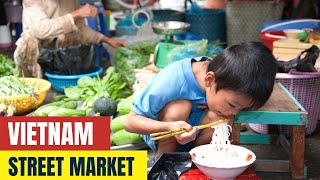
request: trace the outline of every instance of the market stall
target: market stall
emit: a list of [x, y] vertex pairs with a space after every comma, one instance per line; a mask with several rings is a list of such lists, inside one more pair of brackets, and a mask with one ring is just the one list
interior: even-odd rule
[[[306, 29], [293, 27], [276, 30], [277, 36], [273, 36], [269, 43], [271, 30], [267, 28], [260, 32], [257, 30], [264, 20], [255, 21], [254, 29], [235, 20], [239, 18], [246, 18], [248, 23], [252, 15], [241, 16], [232, 12], [238, 8], [250, 8], [252, 4], [258, 7], [260, 2], [252, 2], [245, 4], [235, 1], [222, 4], [227, 9], [204, 9], [192, 1], [185, 1], [184, 12], [172, 10], [151, 10], [143, 8], [128, 14], [117, 23], [114, 34], [119, 35], [118, 39], [127, 43], [125, 47], [113, 47], [105, 43], [96, 45], [75, 45], [53, 49], [48, 47], [24, 56], [33, 58], [38, 55], [37, 61], [43, 70], [43, 78], [26, 77], [14, 60], [13, 51], [9, 56], [0, 54], [0, 116], [28, 116], [36, 118], [43, 117], [100, 117], [110, 121], [110, 128], [104, 129], [110, 134], [108, 148], [113, 151], [126, 150], [140, 150], [148, 153], [148, 179], [166, 178], [179, 179], [255, 179], [265, 178], [258, 173], [265, 172], [281, 172], [294, 179], [309, 178], [307, 170], [311, 164], [306, 159], [306, 136], [315, 132], [318, 121], [320, 96], [316, 87], [320, 87], [317, 65], [319, 54], [318, 26]], [[240, 38], [241, 42], [249, 40], [251, 35], [253, 40], [259, 40], [259, 32], [260, 37], [277, 58], [279, 67], [274, 88], [270, 98], [265, 105], [258, 109], [244, 110], [235, 115], [231, 131], [229, 124], [230, 119], [219, 123], [197, 126], [198, 130], [214, 128], [213, 138], [218, 136], [221, 141], [196, 147], [189, 151], [180, 153], [165, 153], [160, 156], [153, 151], [143, 134], [130, 132], [125, 124], [134, 108], [133, 101], [155, 76], [169, 65], [173, 63], [196, 57], [214, 58]], [[250, 146], [256, 144], [281, 146], [289, 158], [278, 160], [261, 158]], [[104, 26], [102, 34], [108, 36], [106, 19], [101, 2], [94, 4], [100, 8], [98, 20], [87, 24], [99, 32], [99, 26]], [[151, 133], [152, 138], [156, 138], [156, 134], [166, 136], [159, 139], [180, 135], [189, 131], [181, 127], [174, 130]], [[314, 80], [311, 84], [298, 88], [299, 84], [290, 80], [301, 78]], [[284, 4], [275, 3], [276, 16], [269, 17], [269, 20], [279, 19]], [[253, 130], [255, 134], [240, 133], [241, 127], [245, 124]], [[269, 134], [259, 133], [259, 128], [268, 128]], [[308, 108], [299, 95], [307, 99]], [[150, 1], [143, 1], [143, 6], [147, 6]], [[240, 31], [249, 31], [242, 37]], [[22, 48], [35, 48], [29, 44]], [[289, 81], [283, 74], [292, 77]], [[133, 4], [130, 8], [135, 9], [137, 4]], [[219, 133], [219, 128], [225, 129]], [[289, 36], [292, 31], [294, 37]], [[312, 128], [312, 132], [307, 130]]]

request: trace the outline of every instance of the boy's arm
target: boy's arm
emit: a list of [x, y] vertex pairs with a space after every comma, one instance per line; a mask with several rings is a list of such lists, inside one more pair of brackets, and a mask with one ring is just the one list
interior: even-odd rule
[[131, 112], [125, 120], [124, 124], [125, 128], [126, 131], [134, 133], [143, 134], [147, 135], [153, 133], [157, 132], [166, 131], [170, 129], [171, 124], [170, 122], [166, 122], [158, 121], [139, 115], [133, 112]]
[[188, 136], [196, 131], [196, 128], [193, 127], [189, 124], [182, 120], [180, 121], [174, 121], [170, 122], [166, 121], [166, 122], [154, 120], [140, 115], [135, 113], [136, 112], [131, 112], [125, 120], [124, 122], [124, 126], [125, 130], [129, 132], [147, 135], [158, 132], [173, 130], [175, 130], [179, 128], [183, 128], [187, 130], [188, 132], [189, 133], [184, 133], [177, 139], [181, 139], [188, 138]]
[[183, 128], [187, 130], [188, 132], [178, 135], [174, 136], [179, 144], [185, 144], [195, 139], [197, 130], [197, 128], [193, 127], [189, 124], [184, 121], [179, 121], [165, 122], [153, 120], [137, 114], [133, 112], [131, 112], [125, 120], [124, 125], [125, 130], [129, 132], [147, 135], [153, 133], [165, 131], [178, 129], [179, 128]]

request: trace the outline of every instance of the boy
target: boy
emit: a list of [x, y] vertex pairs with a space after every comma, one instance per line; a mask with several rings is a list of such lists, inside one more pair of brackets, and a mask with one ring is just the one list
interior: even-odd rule
[[[125, 121], [125, 128], [127, 131], [141, 134], [149, 147], [160, 154], [167, 152], [180, 151], [187, 151], [196, 146], [210, 143], [212, 138], [213, 128], [206, 128], [197, 133], [197, 129], [193, 127], [202, 124], [207, 124], [220, 119], [231, 118], [243, 109], [250, 108], [258, 108], [265, 104], [272, 92], [277, 68], [276, 60], [266, 46], [258, 42], [249, 42], [231, 46], [222, 52], [213, 60], [207, 57], [181, 60], [170, 64], [154, 77], [143, 91], [133, 101], [134, 108]], [[178, 128], [185, 128], [188, 132], [168, 138], [161, 139], [157, 141], [152, 141], [149, 134], [163, 131], [173, 130]]]

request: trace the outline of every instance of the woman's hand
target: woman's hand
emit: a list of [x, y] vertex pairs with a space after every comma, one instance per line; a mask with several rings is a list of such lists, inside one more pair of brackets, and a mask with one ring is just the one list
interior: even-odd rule
[[121, 47], [127, 47], [127, 44], [123, 41], [119, 39], [114, 38], [110, 38], [107, 43], [114, 48]]
[[191, 141], [195, 140], [196, 136], [197, 128], [193, 127], [189, 124], [184, 121], [174, 121], [176, 122], [171, 122], [170, 126], [170, 130], [177, 130], [175, 129], [183, 128], [187, 130], [189, 132], [182, 133], [184, 134], [176, 135], [175, 137], [178, 143], [183, 145], [186, 144]]
[[107, 43], [114, 48], [121, 47], [127, 47], [128, 45], [123, 41], [119, 39], [106, 37], [107, 36], [103, 36], [101, 39], [101, 42]]
[[91, 16], [93, 20], [95, 18], [98, 12], [98, 9], [95, 7], [89, 4], [87, 4], [85, 5], [79, 9], [71, 13], [72, 16], [75, 20], [79, 18], [84, 18], [89, 17]]

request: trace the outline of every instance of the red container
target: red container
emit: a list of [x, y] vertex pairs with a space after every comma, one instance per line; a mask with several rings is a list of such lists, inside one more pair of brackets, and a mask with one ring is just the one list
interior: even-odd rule
[[260, 34], [260, 37], [263, 41], [266, 46], [272, 51], [273, 49], [273, 43], [274, 41], [279, 40], [285, 38], [286, 38], [285, 33], [282, 31], [274, 31], [272, 32], [264, 32]]

